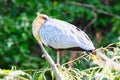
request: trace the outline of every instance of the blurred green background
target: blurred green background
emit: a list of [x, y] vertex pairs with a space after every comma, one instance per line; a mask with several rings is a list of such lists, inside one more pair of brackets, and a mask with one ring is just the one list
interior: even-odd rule
[[[48, 15], [51, 17], [63, 20], [69, 22], [86, 31], [86, 32], [89, 36], [93, 42], [96, 47], [97, 48], [102, 46], [106, 46], [108, 44], [112, 42], [116, 42], [118, 37], [120, 34], [120, 19], [113, 16], [111, 16], [96, 12], [94, 12], [97, 16], [97, 18], [94, 23], [90, 26], [86, 27], [89, 23], [92, 19], [93, 21], [94, 16], [92, 13], [92, 9], [81, 6], [80, 6], [73, 4], [69, 4], [68, 1], [71, 2], [81, 3], [86, 4], [92, 5], [97, 8], [108, 12], [109, 13], [113, 13], [117, 15], [120, 15], [120, 1], [118, 0], [0, 0], [0, 59], [0, 68], [9, 69], [12, 67], [10, 66], [15, 66], [18, 68], [25, 69], [42, 68], [48, 66], [48, 65], [47, 61], [43, 58], [41, 57], [42, 53], [37, 42], [33, 36], [31, 30], [32, 26], [32, 22], [37, 15], [38, 14], [43, 13]], [[56, 56], [55, 51], [48, 48], [46, 48], [47, 51], [53, 54], [50, 54], [55, 61]], [[69, 60], [69, 54], [68, 54], [61, 59], [63, 63]]]

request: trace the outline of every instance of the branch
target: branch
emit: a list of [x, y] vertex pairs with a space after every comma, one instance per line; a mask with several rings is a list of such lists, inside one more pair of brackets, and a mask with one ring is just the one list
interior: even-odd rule
[[93, 9], [92, 13], [94, 17], [86, 26], [83, 31], [87, 32], [86, 31], [88, 27], [89, 28], [97, 19], [97, 15], [94, 11]]
[[59, 71], [56, 66], [54, 62], [47, 52], [43, 46], [41, 42], [39, 42], [39, 44], [42, 50], [43, 54], [45, 57], [47, 61], [48, 61], [52, 68], [55, 73], [56, 76], [61, 80], [65, 80], [65, 79]]
[[76, 5], [81, 6], [92, 9], [93, 10], [96, 12], [100, 13], [114, 17], [120, 19], [120, 16], [106, 11], [99, 9], [92, 5], [88, 4], [84, 4], [79, 2], [80, 3], [76, 2], [67, 1], [66, 3]]
[[[97, 65], [98, 63], [98, 65], [103, 67], [107, 66], [109, 69], [113, 70], [120, 71], [120, 64], [116, 62], [109, 58], [105, 55], [104, 54], [102, 51], [98, 50], [96, 50], [95, 52], [96, 54], [94, 55], [98, 57], [97, 58], [93, 58], [94, 62], [96, 62]], [[93, 53], [92, 56], [94, 56]]]

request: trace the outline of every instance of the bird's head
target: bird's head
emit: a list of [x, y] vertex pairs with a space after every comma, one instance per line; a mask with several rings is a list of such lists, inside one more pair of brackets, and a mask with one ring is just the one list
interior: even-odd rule
[[32, 24], [32, 32], [35, 38], [39, 41], [41, 41], [39, 33], [40, 29], [41, 26], [48, 20], [48, 16], [44, 14], [41, 14], [37, 16], [34, 20]]

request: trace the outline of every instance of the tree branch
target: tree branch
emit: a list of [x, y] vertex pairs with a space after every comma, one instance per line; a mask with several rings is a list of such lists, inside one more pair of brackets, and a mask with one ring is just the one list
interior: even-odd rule
[[[96, 50], [95, 52], [96, 54], [94, 55], [98, 57], [97, 58], [93, 58], [94, 62], [96, 62], [96, 64], [98, 64], [100, 66], [105, 67], [107, 65], [108, 68], [112, 70], [120, 71], [120, 64], [116, 62], [109, 58], [105, 55], [104, 54], [102, 51], [98, 50]], [[92, 56], [94, 56], [93, 53]]]
[[39, 42], [39, 44], [42, 50], [43, 54], [45, 57], [47, 61], [48, 61], [52, 68], [55, 73], [56, 76], [61, 80], [65, 80], [64, 76], [62, 76], [62, 75], [59, 71], [54, 62], [47, 52], [43, 46], [41, 42]]
[[120, 19], [120, 16], [106, 11], [99, 9], [92, 5], [88, 4], [84, 4], [79, 2], [80, 3], [76, 2], [68, 1], [65, 3], [76, 5], [81, 6], [92, 9], [93, 10], [96, 12], [100, 13], [114, 17]]
[[97, 19], [97, 15], [94, 11], [93, 9], [92, 13], [94, 17], [85, 27], [84, 29], [85, 33], [88, 27], [89, 28]]

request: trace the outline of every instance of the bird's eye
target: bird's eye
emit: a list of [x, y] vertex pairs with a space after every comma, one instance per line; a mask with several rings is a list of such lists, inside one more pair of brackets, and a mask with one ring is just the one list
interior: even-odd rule
[[45, 17], [42, 18], [46, 21], [48, 19]]

